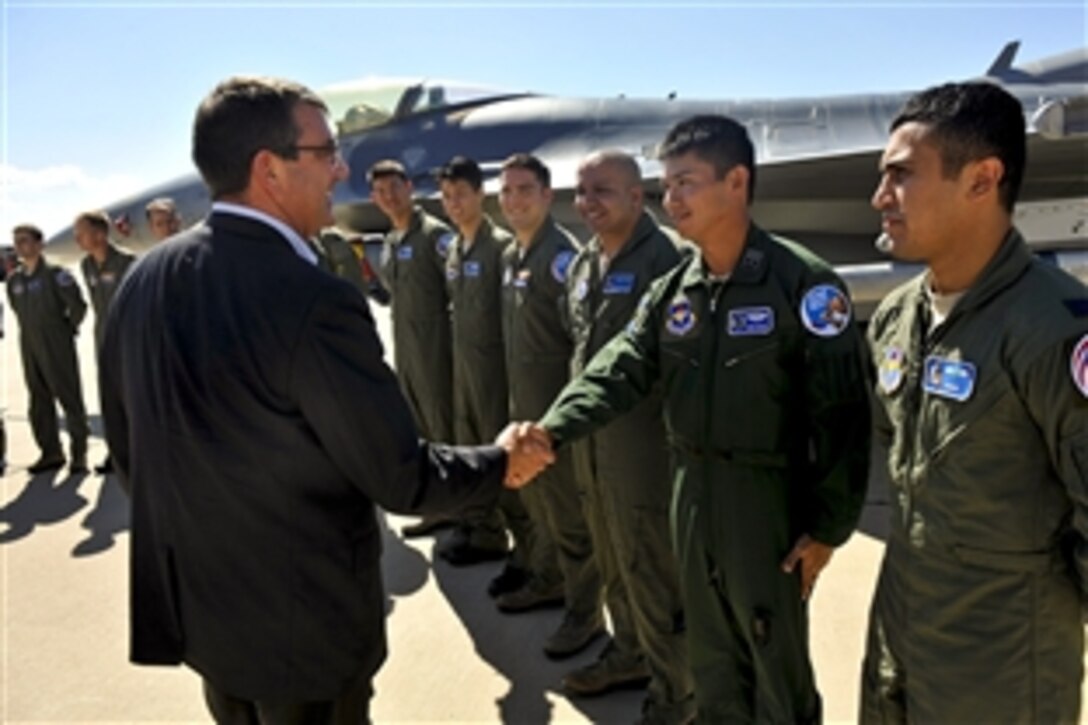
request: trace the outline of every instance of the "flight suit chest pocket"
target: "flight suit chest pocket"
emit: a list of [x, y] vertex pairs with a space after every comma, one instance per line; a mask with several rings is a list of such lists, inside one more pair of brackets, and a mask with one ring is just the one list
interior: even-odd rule
[[714, 393], [717, 410], [721, 412], [716, 437], [721, 439], [721, 445], [742, 451], [761, 452], [779, 452], [784, 450], [785, 429], [791, 408], [790, 381], [792, 375], [799, 375], [800, 371], [789, 371], [782, 356], [785, 348], [782, 340], [776, 337], [722, 338], [716, 362]]
[[[924, 359], [920, 384], [924, 395], [926, 445], [932, 450], [932, 458], [937, 459], [952, 446], [969, 446], [973, 440], [985, 447], [996, 444], [1007, 436], [1012, 440], [1018, 435], [1023, 419], [1022, 404], [1008, 377], [995, 361], [986, 366], [957, 362], [949, 363], [937, 354]], [[947, 382], [948, 377], [958, 377], [962, 379]]]

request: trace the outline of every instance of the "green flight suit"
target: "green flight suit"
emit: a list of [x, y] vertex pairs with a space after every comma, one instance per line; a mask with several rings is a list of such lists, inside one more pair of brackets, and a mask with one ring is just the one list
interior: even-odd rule
[[[694, 692], [683, 635], [683, 612], [676, 560], [668, 533], [670, 489], [669, 457], [659, 385], [629, 413], [572, 445], [577, 478], [586, 489], [586, 514], [602, 579], [616, 646], [621, 653], [644, 656], [652, 672], [649, 697], [663, 707], [683, 703]], [[592, 238], [571, 264], [567, 283], [568, 317], [575, 344], [570, 373], [577, 377], [601, 348], [624, 329], [651, 282], [675, 267], [682, 257], [675, 243], [665, 234], [649, 214], [643, 213], [630, 237], [609, 262], [603, 276], [600, 270], [601, 244], [597, 237]]]
[[1083, 283], [1033, 256], [1015, 229], [976, 281], [937, 328], [930, 331], [926, 275], [905, 284], [885, 298], [869, 324], [870, 347], [877, 370], [878, 431], [890, 439], [889, 464], [892, 493], [891, 530], [872, 607], [862, 683], [862, 721], [868, 723], [1010, 722], [1027, 723], [1076, 722], [1079, 718], [1084, 649], [1082, 606], [1088, 587], [1088, 300]]
[[454, 235], [444, 223], [416, 207], [407, 231], [391, 230], [385, 237], [382, 258], [382, 277], [391, 294], [391, 308], [394, 345], [394, 362], [399, 381], [413, 412], [422, 437], [435, 441], [451, 441], [453, 437], [452, 412], [452, 349], [449, 310], [445, 274], [445, 260]]
[[90, 254], [81, 259], [81, 270], [95, 315], [94, 333], [96, 356], [100, 349], [103, 338], [107, 313], [111, 299], [130, 266], [136, 259], [135, 255], [108, 243], [105, 261], [99, 266]]
[[752, 225], [738, 263], [727, 282], [708, 278], [697, 255], [651, 285], [625, 333], [614, 338], [565, 389], [541, 422], [559, 442], [585, 436], [639, 404], [660, 382], [664, 399], [664, 419], [673, 460], [671, 527], [679, 560], [691, 667], [694, 675], [699, 720], [706, 722], [799, 722], [817, 719], [821, 711], [808, 653], [806, 608], [801, 598], [799, 570], [785, 575], [780, 564], [803, 533], [835, 547], [845, 541], [856, 526], [866, 487], [870, 429], [861, 340], [850, 316], [843, 284], [826, 263], [795, 243], [772, 237]]
[[87, 305], [73, 276], [65, 269], [48, 264], [42, 256], [32, 274], [21, 266], [7, 279], [7, 290], [10, 304], [20, 324], [20, 351], [29, 397], [29, 417], [33, 434], [43, 459], [63, 459], [54, 400], [59, 402], [64, 411], [70, 440], [72, 460], [85, 461], [90, 430], [84, 405], [74, 338], [86, 313]]
[[[484, 217], [470, 246], [458, 233], [449, 249], [446, 269], [448, 294], [450, 299], [453, 349], [453, 414], [455, 442], [465, 445], [492, 443], [509, 421], [509, 398], [502, 330], [502, 257], [504, 250], [514, 243], [512, 235]], [[516, 559], [524, 555], [530, 522], [517, 492], [505, 490], [500, 496], [499, 504], [514, 536]], [[495, 508], [465, 509], [461, 514], [468, 525], [490, 539], [506, 536]]]
[[[506, 351], [511, 420], [530, 421], [539, 418], [568, 380], [572, 345], [560, 317], [569, 265], [580, 246], [575, 238], [548, 216], [526, 250], [513, 243], [503, 252], [503, 335]], [[599, 616], [601, 604], [601, 581], [593, 555], [591, 536], [582, 511], [582, 492], [575, 478], [570, 451], [559, 451], [556, 462], [520, 493], [532, 520], [532, 535], [527, 557], [532, 575], [546, 587], [563, 579], [567, 611], [578, 618]]]
[[359, 259], [349, 242], [335, 232], [325, 232], [317, 239], [315, 244], [318, 254], [320, 266], [336, 276], [351, 282], [364, 296], [368, 296], [369, 286], [364, 278]]

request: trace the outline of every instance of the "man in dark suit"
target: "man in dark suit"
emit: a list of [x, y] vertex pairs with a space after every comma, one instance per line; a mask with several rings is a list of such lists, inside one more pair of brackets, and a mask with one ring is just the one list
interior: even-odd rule
[[494, 499], [504, 478], [511, 486], [547, 463], [548, 456], [504, 431], [499, 446], [456, 448], [421, 442], [394, 374], [386, 365], [366, 302], [350, 284], [321, 270], [306, 240], [331, 223], [331, 190], [347, 174], [321, 100], [301, 85], [273, 79], [235, 78], [221, 83], [200, 105], [195, 119], [193, 157], [215, 201], [206, 222], [155, 248], [129, 272], [109, 312], [100, 368], [103, 417], [120, 479], [132, 498], [131, 657], [137, 664], [188, 664], [202, 675], [209, 709], [220, 723], [355, 723], [367, 721], [372, 678], [386, 654], [379, 561], [380, 539], [374, 503], [396, 512], [433, 513]]

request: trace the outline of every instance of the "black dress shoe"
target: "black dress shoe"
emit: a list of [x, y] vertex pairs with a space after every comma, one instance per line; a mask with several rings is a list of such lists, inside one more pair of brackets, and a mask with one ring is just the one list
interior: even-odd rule
[[447, 517], [442, 515], [425, 515], [418, 523], [402, 526], [401, 533], [404, 538], [416, 538], [430, 535], [442, 529], [451, 527], [458, 523], [456, 519]]
[[95, 466], [94, 470], [96, 474], [107, 474], [112, 473], [114, 469], [113, 467], [112, 458], [107, 456], [99, 465]]
[[67, 463], [63, 457], [57, 457], [55, 458], [41, 458], [37, 461], [29, 466], [27, 470], [32, 474], [37, 474], [60, 469]]
[[497, 597], [510, 592], [516, 591], [526, 584], [528, 576], [526, 570], [513, 564], [508, 563], [501, 572], [491, 580], [487, 588], [487, 593], [492, 597]]

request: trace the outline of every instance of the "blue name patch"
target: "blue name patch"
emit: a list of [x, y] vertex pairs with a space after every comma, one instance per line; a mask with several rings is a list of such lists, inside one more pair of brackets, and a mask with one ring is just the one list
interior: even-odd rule
[[728, 314], [727, 331], [729, 336], [765, 336], [771, 334], [775, 327], [775, 318], [773, 309], [765, 306], [729, 309]]
[[962, 402], [968, 400], [973, 392], [977, 375], [976, 366], [971, 362], [950, 360], [934, 356], [928, 356], [925, 361], [924, 368], [923, 389], [927, 392], [937, 396]]
[[465, 277], [469, 277], [476, 278], [480, 276], [481, 266], [479, 261], [472, 260], [464, 262], [462, 270]]
[[413, 248], [409, 245], [399, 245], [397, 249], [397, 260], [411, 260], [413, 256]]
[[634, 290], [635, 282], [635, 274], [627, 272], [615, 272], [617, 273], [608, 274], [604, 280], [603, 291], [604, 295], [617, 295], [621, 294], [625, 295], [629, 294]]

